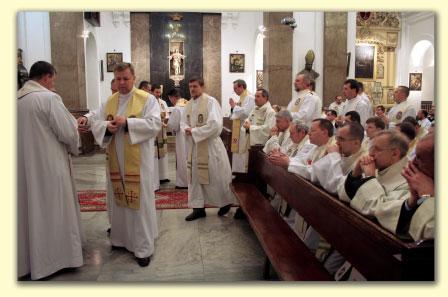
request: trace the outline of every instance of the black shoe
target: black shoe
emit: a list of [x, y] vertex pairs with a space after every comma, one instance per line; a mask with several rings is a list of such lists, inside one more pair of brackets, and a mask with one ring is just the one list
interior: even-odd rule
[[150, 262], [150, 257], [140, 258], [136, 257], [136, 260], [139, 266], [144, 267], [148, 266]]
[[236, 210], [234, 217], [236, 219], [245, 219], [246, 217], [245, 213], [244, 213], [240, 207]]
[[126, 248], [123, 247], [111, 245], [111, 249], [114, 250], [122, 250]]
[[222, 216], [228, 213], [231, 207], [231, 204], [229, 204], [225, 206], [220, 208], [218, 212], [218, 216]]
[[160, 183], [161, 184], [170, 182], [170, 180], [168, 179], [164, 179], [159, 181]]
[[185, 218], [186, 221], [192, 221], [202, 217], [205, 217], [206, 215], [205, 209], [203, 208], [194, 208], [192, 213]]
[[188, 187], [185, 187], [175, 186], [175, 189], [188, 189]]

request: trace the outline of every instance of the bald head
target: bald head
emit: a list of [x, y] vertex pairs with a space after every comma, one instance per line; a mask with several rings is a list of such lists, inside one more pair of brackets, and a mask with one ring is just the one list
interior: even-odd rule
[[413, 161], [414, 165], [426, 175], [434, 179], [434, 151], [435, 133], [430, 133], [422, 138], [419, 142], [416, 147], [416, 156]]

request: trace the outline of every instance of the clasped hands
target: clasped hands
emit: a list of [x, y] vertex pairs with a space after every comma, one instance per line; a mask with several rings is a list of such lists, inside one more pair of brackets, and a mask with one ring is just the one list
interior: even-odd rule
[[361, 176], [363, 172], [365, 176], [366, 177], [375, 176], [376, 172], [376, 169], [375, 160], [372, 156], [368, 155], [365, 155], [360, 158], [356, 164], [355, 168], [352, 173], [352, 176], [357, 177]]
[[110, 133], [115, 134], [118, 130], [121, 126], [122, 127], [126, 126], [127, 120], [127, 118], [123, 116], [115, 116], [113, 120], [107, 122], [107, 129], [108, 129]]
[[288, 156], [280, 151], [280, 148], [275, 148], [277, 149], [273, 149], [267, 156], [268, 156], [268, 161], [273, 164], [279, 166], [283, 167], [287, 167], [289, 166], [289, 162], [290, 160]]

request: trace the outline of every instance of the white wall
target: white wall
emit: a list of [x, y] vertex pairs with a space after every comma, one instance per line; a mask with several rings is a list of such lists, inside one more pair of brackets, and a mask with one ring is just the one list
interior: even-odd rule
[[[95, 38], [97, 46], [99, 60], [97, 64], [99, 65], [101, 59], [103, 62], [104, 81], [100, 81], [100, 88], [98, 106], [103, 102], [105, 102], [111, 93], [110, 88], [110, 82], [113, 78], [113, 72], [107, 72], [106, 53], [113, 52], [119, 52], [123, 53], [123, 62], [132, 62], [131, 57], [131, 38], [129, 18], [129, 12], [120, 12], [114, 20], [112, 11], [108, 11], [100, 13], [100, 17], [101, 27], [94, 27], [85, 21], [85, 30], [89, 30]], [[89, 105], [93, 107], [97, 105], [90, 103]]]
[[[431, 12], [424, 12], [420, 13], [405, 13], [402, 19], [402, 28], [399, 46], [397, 48], [397, 72], [396, 85], [409, 85], [409, 72], [422, 72], [422, 91], [412, 91], [408, 99], [415, 107], [419, 109], [421, 100], [430, 101], [434, 101], [434, 73], [434, 66], [431, 66], [432, 61], [431, 56], [434, 57], [435, 41], [435, 14]], [[417, 43], [423, 40], [427, 40], [432, 44], [432, 48], [425, 52], [420, 53], [420, 58], [423, 63], [420, 65], [415, 65], [411, 56], [411, 53]]]
[[[222, 100], [222, 107], [224, 116], [230, 115], [230, 107], [227, 99], [231, 98], [240, 99], [233, 91], [233, 80], [242, 79], [246, 81], [249, 92], [254, 93], [256, 88], [256, 70], [263, 70], [255, 68], [255, 48], [259, 26], [263, 24], [263, 12], [242, 12], [232, 13], [224, 12], [222, 17], [221, 36], [221, 54]], [[245, 73], [229, 73], [229, 54], [234, 53], [245, 54]]]
[[[294, 29], [293, 38], [292, 82], [294, 82], [296, 74], [305, 68], [305, 56], [308, 50], [313, 50], [315, 55], [315, 61], [314, 59], [313, 69], [320, 74], [316, 81], [316, 92], [322, 99], [323, 89], [323, 54], [324, 20], [324, 12], [294, 12], [293, 15], [298, 26]], [[291, 85], [293, 97], [296, 95], [294, 85]]]
[[23, 49], [23, 54], [22, 56], [24, 65], [29, 72], [32, 65], [33, 64], [38, 61], [43, 60], [51, 63], [51, 48], [50, 31], [49, 12], [31, 12], [23, 11], [17, 13], [17, 47]]

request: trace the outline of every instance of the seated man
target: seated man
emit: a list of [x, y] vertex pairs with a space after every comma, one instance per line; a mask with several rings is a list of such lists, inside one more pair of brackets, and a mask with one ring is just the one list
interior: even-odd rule
[[362, 145], [365, 150], [367, 150], [370, 148], [372, 140], [375, 136], [375, 135], [381, 131], [385, 130], [386, 126], [386, 125], [382, 118], [377, 116], [369, 118], [366, 122], [365, 130], [366, 138], [365, 136]]
[[290, 112], [286, 110], [282, 110], [275, 115], [276, 119], [276, 126], [271, 129], [271, 136], [264, 146], [263, 150], [267, 155], [273, 150], [279, 150], [285, 154], [289, 147], [292, 143], [290, 136], [289, 128], [292, 120], [292, 116]]
[[418, 137], [417, 139], [416, 136], [415, 130], [412, 124], [408, 122], [401, 122], [403, 123], [396, 124], [396, 130], [400, 132], [406, 136], [409, 140], [409, 143], [407, 155], [408, 159], [411, 160], [414, 158], [415, 154], [415, 147], [418, 141]]
[[309, 133], [309, 140], [311, 145], [313, 146], [297, 155], [289, 161], [288, 171], [296, 174], [306, 179], [310, 180], [312, 171], [312, 164], [324, 156], [328, 147], [333, 144], [334, 140], [333, 133], [333, 126], [329, 120], [325, 119], [314, 119], [312, 123]]
[[385, 228], [401, 237], [409, 238], [409, 236], [416, 241], [426, 239], [434, 238], [434, 215], [435, 211], [434, 172], [434, 133], [430, 133], [419, 142], [416, 148], [416, 156], [413, 160], [408, 162], [408, 166], [403, 170], [402, 174], [410, 188], [409, 195], [400, 200], [386, 201], [382, 201], [375, 212], [375, 216], [380, 224]]
[[431, 121], [428, 118], [428, 113], [427, 111], [422, 109], [418, 111], [417, 116], [418, 122], [420, 126], [428, 131], [431, 125]]
[[379, 105], [376, 107], [375, 116], [376, 116], [382, 119], [386, 125], [387, 128], [388, 124], [389, 120], [387, 116], [385, 107], [383, 105]]
[[408, 149], [408, 141], [405, 136], [398, 132], [391, 130], [386, 130], [378, 133], [376, 137], [372, 140], [372, 145], [369, 150], [369, 155], [363, 156], [356, 164], [354, 170], [349, 173], [345, 181], [344, 187], [341, 187], [338, 192], [339, 198], [344, 201], [350, 202], [350, 206], [367, 217], [373, 217], [379, 203], [400, 199], [409, 194], [409, 188], [405, 179], [399, 174], [407, 162], [406, 154]]
[[[289, 160], [295, 156], [299, 153], [304, 153], [304, 148], [309, 151], [310, 145], [307, 146], [308, 140], [307, 133], [308, 135], [308, 127], [299, 121], [295, 120], [289, 128], [291, 144], [285, 152], [280, 149], [275, 149], [269, 153], [268, 160], [273, 164], [287, 168], [289, 163]], [[279, 211], [281, 215], [289, 225], [293, 228], [295, 215], [295, 211], [277, 194], [272, 191], [270, 194], [275, 198], [271, 201], [271, 205]], [[269, 184], [268, 186], [268, 193], [269, 191]]]

